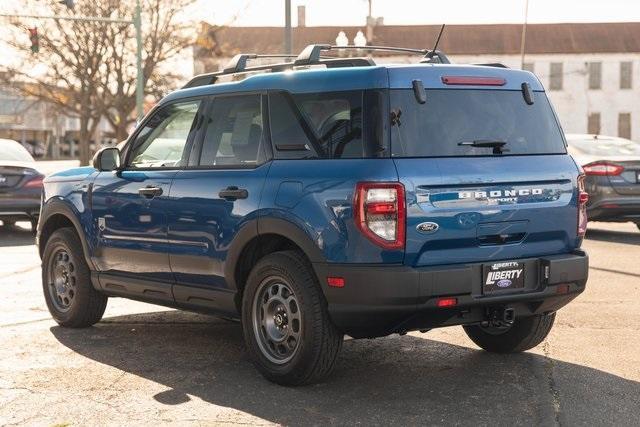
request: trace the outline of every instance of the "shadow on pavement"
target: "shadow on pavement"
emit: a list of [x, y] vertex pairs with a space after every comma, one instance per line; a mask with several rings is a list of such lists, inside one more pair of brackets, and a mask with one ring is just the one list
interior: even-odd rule
[[609, 230], [599, 229], [588, 229], [587, 231], [586, 238], [590, 240], [595, 240], [607, 242], [618, 243], [630, 244], [635, 245], [640, 245], [640, 232], [629, 232]]
[[8, 226], [0, 225], [0, 247], [19, 246], [26, 246], [35, 244], [35, 237], [30, 228], [24, 228], [17, 226]]
[[245, 353], [240, 325], [211, 317], [175, 311], [108, 318], [90, 329], [76, 330], [54, 327], [50, 330], [59, 342], [85, 357], [166, 386], [170, 389], [150, 397], [165, 405], [180, 405], [195, 396], [211, 403], [245, 412], [272, 422], [284, 424], [458, 424], [589, 424], [635, 424], [639, 406], [640, 384], [602, 371], [533, 354], [496, 355], [469, 348], [412, 336], [395, 336], [373, 340], [351, 340], [345, 342], [334, 373], [325, 383], [306, 387], [286, 388], [267, 382], [254, 369]]

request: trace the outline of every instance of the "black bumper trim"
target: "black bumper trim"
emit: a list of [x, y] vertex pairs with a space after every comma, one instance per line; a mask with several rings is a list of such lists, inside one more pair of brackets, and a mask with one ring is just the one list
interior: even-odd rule
[[[482, 295], [482, 263], [476, 263], [413, 268], [399, 265], [390, 266], [318, 263], [314, 266], [327, 300], [329, 312], [335, 324], [344, 332], [354, 337], [367, 337], [382, 336], [397, 332], [481, 322], [487, 307], [506, 306], [514, 308], [517, 316], [528, 316], [557, 310], [565, 305], [583, 291], [588, 277], [588, 256], [582, 250], [574, 253], [533, 258], [519, 259], [526, 267], [525, 287], [517, 291], [509, 291]], [[456, 307], [445, 309], [436, 307], [436, 299], [445, 296], [455, 296], [459, 302]], [[331, 275], [345, 278], [344, 288], [334, 288], [327, 285], [325, 279]]]

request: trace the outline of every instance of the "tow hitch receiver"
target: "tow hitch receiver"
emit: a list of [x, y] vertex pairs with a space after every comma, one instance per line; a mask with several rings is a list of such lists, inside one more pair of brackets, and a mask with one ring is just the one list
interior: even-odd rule
[[488, 308], [487, 311], [487, 320], [483, 321], [482, 324], [484, 326], [509, 326], [513, 324], [515, 320], [515, 312], [513, 308]]

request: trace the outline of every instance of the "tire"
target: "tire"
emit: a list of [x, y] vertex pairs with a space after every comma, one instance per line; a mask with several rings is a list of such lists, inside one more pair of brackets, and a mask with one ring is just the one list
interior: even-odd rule
[[94, 289], [91, 282], [90, 272], [85, 260], [80, 240], [74, 230], [70, 228], [61, 228], [53, 233], [47, 242], [43, 253], [42, 272], [43, 291], [48, 309], [55, 321], [63, 327], [78, 328], [88, 327], [98, 322], [103, 316], [108, 298]]
[[555, 312], [550, 314], [521, 318], [516, 318], [515, 322], [509, 327], [505, 328], [489, 327], [484, 327], [477, 325], [472, 325], [464, 326], [464, 329], [469, 338], [477, 345], [488, 352], [499, 353], [514, 353], [526, 351], [539, 345], [546, 337], [549, 333], [553, 325], [555, 318]]
[[15, 226], [16, 221], [12, 220], [2, 220], [3, 226], [9, 228], [11, 228]]
[[258, 262], [249, 275], [243, 297], [242, 310], [242, 320], [244, 336], [247, 348], [255, 365], [264, 377], [277, 384], [293, 386], [319, 382], [331, 373], [343, 341], [343, 334], [338, 331], [330, 320], [325, 299], [316, 278], [314, 271], [304, 257], [296, 251], [284, 251], [267, 255]]

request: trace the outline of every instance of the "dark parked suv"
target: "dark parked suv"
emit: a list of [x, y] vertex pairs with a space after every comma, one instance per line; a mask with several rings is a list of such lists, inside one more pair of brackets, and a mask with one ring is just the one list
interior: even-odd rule
[[185, 88], [166, 96], [140, 124], [121, 150], [106, 148], [96, 155], [93, 166], [74, 169], [46, 178], [38, 235], [45, 297], [53, 318], [64, 327], [87, 327], [101, 320], [108, 297], [121, 297], [241, 319], [247, 347], [258, 369], [271, 381], [292, 385], [318, 381], [330, 373], [345, 335], [366, 338], [460, 324], [475, 343], [489, 352], [520, 352], [538, 345], [550, 331], [557, 311], [585, 289], [589, 258], [580, 248], [586, 227], [584, 181], [568, 152], [560, 126], [541, 85], [533, 74], [494, 66], [451, 66], [443, 55], [427, 55], [422, 64], [377, 66], [369, 58], [322, 58], [319, 53], [336, 47], [309, 46], [294, 62], [246, 68], [251, 55], [238, 55], [223, 72], [195, 77]]

